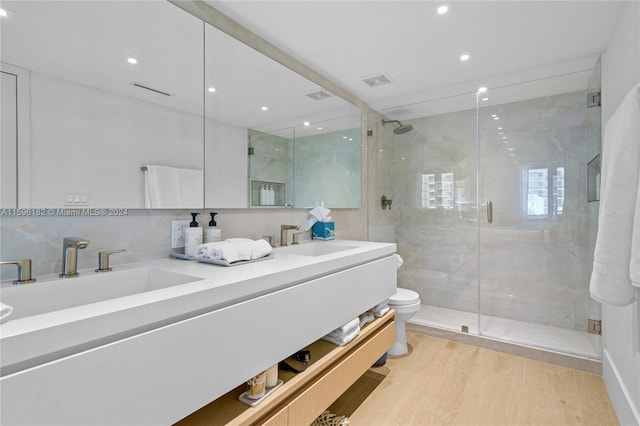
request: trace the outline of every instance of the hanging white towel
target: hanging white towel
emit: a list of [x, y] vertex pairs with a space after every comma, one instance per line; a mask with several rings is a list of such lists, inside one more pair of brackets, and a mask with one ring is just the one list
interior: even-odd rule
[[204, 195], [204, 179], [203, 172], [200, 170], [178, 168], [178, 175], [181, 200], [181, 207], [186, 208], [199, 207], [203, 207], [204, 203], [203, 199]]
[[185, 169], [167, 166], [147, 165], [145, 173], [145, 208], [198, 208], [204, 206], [203, 197], [203, 174], [202, 170]]
[[591, 296], [600, 302], [620, 306], [629, 305], [637, 294], [635, 286], [640, 286], [640, 191], [638, 187], [640, 179], [640, 83], [628, 93], [606, 125], [603, 144], [599, 217], [598, 229], [590, 287]]

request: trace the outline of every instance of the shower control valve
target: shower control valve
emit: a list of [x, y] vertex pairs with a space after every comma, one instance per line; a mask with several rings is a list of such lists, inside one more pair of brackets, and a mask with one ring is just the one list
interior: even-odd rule
[[387, 198], [385, 195], [382, 195], [381, 200], [381, 205], [383, 209], [386, 209], [388, 206], [391, 210], [392, 200]]

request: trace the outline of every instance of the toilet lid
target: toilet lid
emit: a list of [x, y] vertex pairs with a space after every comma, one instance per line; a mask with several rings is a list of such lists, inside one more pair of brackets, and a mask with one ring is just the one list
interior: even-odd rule
[[390, 297], [388, 303], [391, 305], [401, 306], [402, 305], [410, 305], [419, 302], [419, 295], [417, 292], [410, 290], [401, 288], [397, 288], [396, 294]]

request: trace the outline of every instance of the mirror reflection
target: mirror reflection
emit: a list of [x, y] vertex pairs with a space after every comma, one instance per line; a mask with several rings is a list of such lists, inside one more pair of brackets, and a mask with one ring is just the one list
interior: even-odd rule
[[[193, 16], [166, 2], [41, 2], [3, 1], [3, 7], [10, 13], [2, 22], [2, 74], [14, 74], [27, 91], [11, 92], [2, 87], [2, 97], [17, 97], [19, 122], [29, 133], [19, 132], [17, 203], [19, 207], [120, 207], [137, 208], [151, 207], [149, 198], [160, 207], [202, 207], [202, 190], [189, 188], [190, 184], [203, 186], [189, 174], [202, 174], [202, 115], [203, 23]], [[159, 184], [165, 188], [180, 188], [184, 171], [187, 190], [175, 196], [170, 191], [145, 188], [145, 173], [141, 168], [153, 165], [172, 166], [171, 174], [158, 174]], [[168, 194], [165, 200], [155, 200], [153, 195]]]
[[[333, 207], [360, 207], [360, 117], [358, 108], [296, 73], [207, 24], [205, 30], [205, 58], [206, 172], [205, 187], [207, 207], [246, 207], [248, 201], [250, 207], [306, 207], [321, 199]], [[242, 64], [242, 66], [226, 67], [219, 64]], [[236, 183], [243, 183], [241, 191]]]
[[[252, 203], [252, 181], [275, 181], [287, 188], [275, 205], [307, 206], [314, 200], [331, 200], [330, 207], [357, 207], [360, 201], [359, 109], [278, 63], [170, 3], [141, 1], [113, 2], [2, 1], [10, 15], [3, 17], [1, 49], [3, 126], [0, 207], [245, 208]], [[257, 134], [288, 140], [290, 161], [283, 163], [269, 161], [252, 163], [248, 148], [258, 142]], [[321, 145], [333, 132], [347, 130], [357, 136], [357, 149], [327, 145], [308, 160], [304, 145]]]

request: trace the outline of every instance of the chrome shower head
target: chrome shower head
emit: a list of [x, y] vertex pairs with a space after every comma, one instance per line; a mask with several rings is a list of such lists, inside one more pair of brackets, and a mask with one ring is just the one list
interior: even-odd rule
[[413, 130], [413, 126], [412, 126], [408, 124], [402, 124], [400, 121], [396, 120], [386, 120], [382, 120], [383, 125], [389, 123], [398, 123], [398, 127], [393, 130], [394, 134], [400, 135], [401, 134], [407, 133]]

